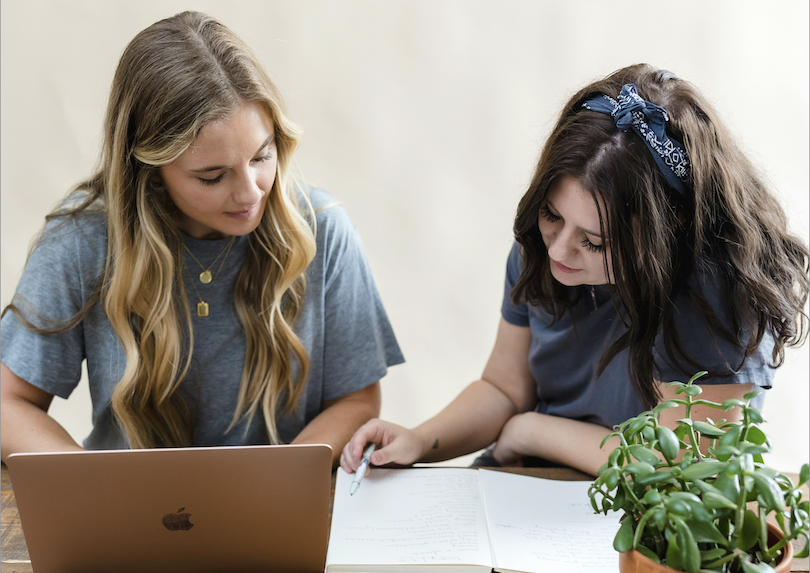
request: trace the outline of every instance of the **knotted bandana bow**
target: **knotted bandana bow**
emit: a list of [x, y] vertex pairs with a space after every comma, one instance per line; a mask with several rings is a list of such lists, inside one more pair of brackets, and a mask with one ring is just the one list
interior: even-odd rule
[[665, 130], [668, 117], [666, 110], [640, 97], [634, 84], [625, 84], [616, 100], [606, 95], [602, 95], [588, 100], [582, 106], [590, 110], [611, 115], [617, 128], [623, 133], [632, 128], [646, 144], [658, 166], [667, 181], [677, 192], [686, 197], [688, 192], [688, 183], [690, 168], [690, 162], [683, 144], [667, 135]]

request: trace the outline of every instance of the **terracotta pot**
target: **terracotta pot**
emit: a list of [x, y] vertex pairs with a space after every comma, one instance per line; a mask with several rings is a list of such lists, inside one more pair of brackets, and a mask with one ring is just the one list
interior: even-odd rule
[[[672, 573], [674, 570], [662, 564], [656, 563], [635, 550], [619, 554], [619, 569], [620, 573]], [[788, 543], [783, 549], [783, 554], [780, 560], [774, 568], [777, 573], [789, 573], [793, 558], [794, 552], [792, 544]], [[769, 545], [773, 545], [776, 541], [782, 537], [782, 532], [774, 525], [768, 522], [769, 540], [768, 538]]]

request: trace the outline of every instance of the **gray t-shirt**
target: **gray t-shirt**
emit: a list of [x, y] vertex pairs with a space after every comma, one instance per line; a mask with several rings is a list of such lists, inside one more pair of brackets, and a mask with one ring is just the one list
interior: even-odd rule
[[[282, 441], [289, 443], [321, 410], [322, 401], [338, 398], [376, 382], [386, 374], [388, 367], [404, 361], [381, 301], [358, 234], [345, 210], [326, 191], [307, 189], [317, 216], [317, 253], [306, 272], [307, 286], [304, 309], [294, 329], [310, 356], [310, 372], [296, 414], [277, 416], [277, 425]], [[221, 258], [211, 270], [215, 279], [207, 285], [199, 282], [200, 265], [185, 251], [184, 282], [194, 329], [194, 348], [191, 368], [178, 390], [191, 411], [194, 445], [268, 444], [268, 437], [261, 410], [247, 429], [245, 419], [227, 431], [234, 412], [246, 353], [246, 341], [235, 307], [233, 290], [248, 247], [247, 236], [237, 237], [223, 263]], [[3, 318], [0, 346], [2, 362], [21, 378], [54, 395], [67, 398], [79, 382], [82, 362], [86, 360], [93, 407], [93, 430], [83, 444], [88, 449], [127, 449], [128, 443], [115, 421], [110, 402], [112, 391], [121, 378], [126, 364], [124, 352], [101, 305], [97, 303], [78, 326], [60, 334], [40, 335], [22, 326], [11, 311]], [[33, 311], [25, 314], [36, 325], [48, 325], [33, 314], [56, 320], [70, 318], [81, 308], [92, 291], [103, 268], [107, 247], [107, 227], [103, 212], [86, 211], [73, 218], [49, 223], [26, 265], [17, 292]], [[184, 237], [185, 245], [201, 263], [210, 265], [231, 239], [205, 241]], [[198, 293], [210, 305], [208, 317], [197, 316]]]
[[[540, 307], [524, 303], [516, 306], [511, 300], [511, 291], [521, 272], [522, 264], [519, 245], [515, 242], [508, 258], [502, 312], [505, 321], [518, 326], [530, 327], [532, 336], [529, 357], [530, 370], [537, 385], [537, 412], [599, 424], [609, 428], [639, 414], [646, 409], [629, 381], [627, 349], [616, 355], [597, 379], [596, 374], [602, 354], [626, 329], [618, 315], [610, 294], [611, 286], [595, 286], [593, 298], [589, 287], [570, 287], [582, 290], [578, 303], [555, 322], [549, 314]], [[774, 343], [771, 335], [766, 335], [755, 353], [747, 358], [742, 367], [738, 368], [744, 355], [743, 348], [729, 342], [717, 333], [711, 332], [691, 302], [682, 294], [675, 301], [674, 324], [686, 353], [705, 368], [729, 374], [729, 377], [701, 378], [699, 384], [749, 384], [770, 389], [774, 371], [769, 362]], [[727, 299], [707, 274], [694, 273], [688, 281], [690, 288], [698, 289], [726, 325], [729, 316]], [[663, 335], [660, 329], [652, 352], [662, 382], [678, 381], [687, 382], [696, 371], [680, 371], [664, 348]]]

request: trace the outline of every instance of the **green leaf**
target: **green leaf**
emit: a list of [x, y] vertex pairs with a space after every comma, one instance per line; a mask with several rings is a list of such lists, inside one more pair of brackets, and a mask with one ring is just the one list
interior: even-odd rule
[[738, 548], [747, 551], [753, 547], [758, 542], [759, 519], [753, 511], [749, 510], [745, 510], [743, 523], [737, 543]]
[[655, 453], [641, 445], [633, 445], [628, 448], [629, 453], [639, 461], [644, 462], [653, 466], [661, 462], [660, 458]]
[[763, 423], [764, 419], [761, 413], [758, 409], [752, 408], [748, 408], [748, 417], [752, 422], [759, 423]]
[[698, 372], [692, 376], [688, 382], [690, 385], [700, 378], [708, 374], [708, 372], [706, 371], [700, 371]]
[[635, 418], [628, 428], [625, 434], [635, 435], [644, 427], [648, 424], [649, 418], [645, 416], [640, 416]]
[[624, 471], [635, 475], [646, 475], [655, 472], [655, 468], [651, 465], [645, 462], [634, 462], [625, 466]]
[[[737, 456], [741, 454], [741, 451], [735, 447], [730, 445], [720, 445], [714, 448], [713, 451], [717, 457], [725, 456], [728, 457], [733, 456]], [[725, 459], [720, 461], [726, 461]]]
[[798, 559], [802, 559], [807, 558], [810, 554], [810, 539], [804, 532], [799, 535], [805, 538], [805, 543], [803, 549], [799, 552], [794, 555], [794, 558]]
[[655, 489], [649, 489], [642, 498], [642, 502], [648, 505], [653, 505], [657, 504], [661, 502], [662, 498], [661, 494]]
[[799, 479], [798, 486], [800, 486], [810, 481], [810, 465], [804, 464], [801, 468], [799, 475]]
[[755, 471], [751, 476], [755, 481], [757, 485], [760, 503], [767, 509], [775, 511], [781, 511], [784, 506], [784, 495], [781, 489], [775, 480], [759, 471]]
[[760, 445], [769, 443], [767, 437], [763, 431], [757, 426], [750, 426], [746, 432], [745, 440], [749, 442]]
[[733, 399], [728, 399], [722, 402], [722, 404], [726, 410], [736, 406], [739, 407], [745, 406], [745, 402], [743, 400]]
[[632, 524], [632, 520], [628, 518], [623, 521], [614, 539], [613, 546], [616, 551], [623, 553], [632, 548], [634, 534]]
[[697, 502], [691, 501], [687, 501], [687, 503], [690, 507], [691, 511], [692, 519], [699, 522], [711, 522], [714, 517], [713, 512], [708, 509], [703, 505], [702, 501]]
[[683, 388], [684, 393], [691, 397], [696, 397], [702, 393], [702, 388], [699, 386], [688, 386]]
[[724, 470], [726, 464], [722, 462], [708, 461], [709, 460], [698, 463], [695, 463], [682, 470], [682, 478], [688, 480], [703, 479], [717, 474]]
[[721, 547], [718, 547], [701, 552], [701, 559], [702, 563], [704, 563], [718, 559], [728, 554], [728, 550]]
[[614, 497], [614, 503], [613, 501], [614, 510], [618, 511], [619, 509], [623, 509], [624, 507], [626, 495], [624, 487], [620, 487], [617, 491]]
[[725, 472], [718, 476], [716, 480], [713, 483], [714, 487], [719, 490], [722, 494], [736, 506], [736, 502], [740, 493], [740, 483], [738, 477], [735, 475], [730, 475]]
[[766, 453], [771, 449], [765, 445], [760, 445], [745, 441], [741, 441], [739, 445], [739, 449], [741, 453], [758, 455], [764, 453]]
[[705, 492], [703, 495], [703, 500], [704, 504], [707, 508], [712, 510], [717, 509], [737, 509], [736, 505], [730, 501], [723, 495], [716, 494], [711, 492]]
[[714, 543], [726, 546], [728, 545], [728, 541], [712, 523], [692, 520], [687, 520], [686, 524], [690, 529], [695, 540], [699, 543]]
[[688, 426], [678, 425], [673, 431], [673, 432], [678, 439], [680, 441], [684, 441], [685, 438], [688, 431]]
[[656, 563], [660, 563], [660, 559], [656, 553], [650, 549], [645, 546], [639, 544], [635, 549], [643, 555]]
[[655, 438], [655, 432], [652, 426], [645, 426], [641, 431], [641, 435], [649, 442], [653, 441]]
[[693, 479], [691, 483], [699, 489], [701, 493], [711, 492], [719, 495], [723, 494], [712, 485], [703, 480], [699, 479]]
[[654, 416], [665, 410], [668, 409], [674, 408], [679, 406], [679, 404], [672, 400], [668, 400], [658, 404], [658, 405], [653, 408], [652, 413]]
[[745, 394], [744, 393], [743, 399], [747, 402], [762, 393], [762, 391], [756, 390], [753, 391]]
[[689, 502], [693, 502], [700, 503], [701, 501], [699, 497], [695, 493], [680, 491], [676, 491], [669, 494], [669, 499], [675, 499]]
[[667, 542], [667, 549], [665, 558], [666, 560], [667, 566], [679, 571], [685, 570], [682, 563], [680, 547], [676, 535], [672, 534], [669, 529], [666, 530]]
[[723, 436], [725, 432], [714, 426], [708, 423], [700, 421], [693, 421], [693, 428], [701, 434], [710, 438], [719, 438]]
[[659, 531], [664, 530], [666, 523], [667, 514], [666, 509], [662, 507], [657, 509], [652, 518], [655, 524]]
[[670, 513], [675, 515], [687, 518], [691, 515], [691, 507], [685, 501], [677, 499], [667, 499], [664, 503], [666, 507]]
[[672, 461], [677, 457], [680, 449], [680, 441], [674, 432], [665, 426], [658, 426], [656, 429], [656, 434], [660, 448], [667, 460]]
[[675, 523], [678, 534], [678, 540], [681, 547], [681, 559], [685, 570], [689, 573], [696, 573], [700, 567], [700, 551], [691, 531], [684, 521], [675, 518]]
[[635, 483], [642, 486], [652, 485], [673, 479], [672, 470], [666, 469], [668, 470], [660, 470], [646, 475], [640, 476], [635, 479]]
[[739, 560], [743, 573], [775, 573], [775, 570], [769, 565], [763, 562], [753, 563], [749, 555], [742, 555]]
[[604, 474], [604, 483], [608, 491], [611, 491], [617, 487], [620, 477], [620, 473], [618, 469], [612, 467]]
[[768, 467], [760, 467], [757, 471], [772, 478], [778, 478], [780, 477], [786, 479], [786, 476], [781, 475], [778, 471]]

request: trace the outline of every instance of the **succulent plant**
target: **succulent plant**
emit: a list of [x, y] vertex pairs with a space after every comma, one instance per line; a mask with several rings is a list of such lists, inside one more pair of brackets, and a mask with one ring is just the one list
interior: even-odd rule
[[[798, 485], [785, 475], [766, 466], [761, 455], [770, 451], [770, 442], [760, 426], [764, 421], [761, 412], [749, 403], [758, 391], [747, 393], [743, 400], [731, 399], [718, 403], [700, 398], [701, 386], [692, 384], [707, 372], [699, 372], [686, 383], [669, 383], [682, 398], [665, 401], [616, 427], [603, 443], [613, 436], [619, 437], [620, 445], [610, 453], [608, 462], [601, 467], [588, 493], [595, 512], [623, 511], [613, 546], [619, 553], [634, 549], [653, 560], [676, 570], [689, 572], [762, 573], [771, 571], [786, 544], [799, 537], [808, 538], [810, 502], [801, 499], [800, 486], [808, 481], [808, 464], [801, 466]], [[725, 419], [698, 421], [690, 418], [694, 405], [708, 406], [721, 412], [740, 407], [743, 419], [739, 422], [730, 422]], [[658, 423], [660, 411], [685, 405], [685, 418], [678, 420], [674, 431]], [[769, 538], [766, 523], [770, 516], [785, 535], [776, 542]], [[806, 546], [796, 558], [809, 555]]]

